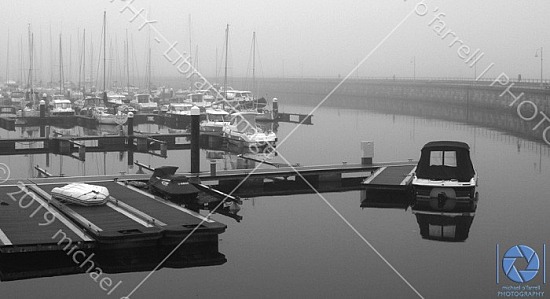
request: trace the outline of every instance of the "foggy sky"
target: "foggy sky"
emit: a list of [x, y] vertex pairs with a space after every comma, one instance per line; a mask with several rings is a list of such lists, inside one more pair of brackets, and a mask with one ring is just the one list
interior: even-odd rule
[[[368, 0], [326, 1], [224, 1], [136, 0], [129, 5], [135, 10], [144, 9], [143, 15], [149, 14], [146, 20], [157, 20], [153, 25], [161, 33], [163, 42], [152, 42], [153, 76], [173, 76], [178, 71], [161, 56], [170, 46], [163, 41], [178, 42], [176, 49], [181, 52], [192, 50], [193, 57], [198, 47], [199, 71], [208, 77], [216, 73], [223, 74], [221, 63], [226, 24], [230, 24], [229, 51], [229, 73], [233, 76], [244, 76], [251, 73], [251, 51], [252, 31], [257, 33], [257, 77], [309, 77], [346, 75], [400, 22], [414, 9], [418, 2], [409, 0], [372, 1]], [[503, 72], [514, 77], [521, 73], [524, 78], [540, 79], [540, 57], [535, 59], [535, 51], [542, 46], [545, 50], [544, 77], [549, 78], [550, 62], [550, 3], [546, 0], [513, 1], [491, 0], [467, 1], [424, 1], [428, 11], [416, 10], [373, 54], [353, 76], [384, 76], [413, 77], [413, 56], [418, 77], [474, 77], [474, 71], [458, 53], [460, 44], [484, 54], [477, 63], [477, 74], [493, 63], [485, 77], [494, 77]], [[69, 80], [77, 81], [78, 59], [83, 47], [77, 42], [86, 28], [88, 48], [92, 33], [94, 52], [94, 74], [97, 67], [102, 26], [103, 10], [107, 11], [108, 25], [108, 53], [118, 53], [109, 57], [115, 72], [123, 72], [125, 30], [128, 30], [133, 47], [130, 51], [132, 71], [141, 77], [145, 73], [148, 29], [137, 30], [145, 22], [139, 18], [130, 23], [133, 14], [128, 10], [120, 12], [129, 1], [115, 0], [50, 0], [46, 1], [28, 0], [9, 1], [0, 0], [2, 13], [0, 33], [0, 79], [6, 76], [8, 29], [10, 45], [10, 77], [18, 79], [21, 67], [19, 52], [23, 53], [23, 69], [28, 69], [28, 54], [27, 31], [29, 23], [34, 34], [35, 67], [39, 76], [49, 81], [52, 66], [58, 68], [59, 33], [63, 35], [64, 71]], [[443, 40], [439, 33], [450, 30], [454, 33]], [[86, 68], [90, 68], [87, 48]], [[53, 43], [50, 47], [50, 25]], [[461, 41], [451, 45], [455, 37]], [[444, 13], [438, 19], [434, 19], [438, 13]], [[154, 32], [151, 39], [160, 38]], [[188, 44], [191, 31], [191, 48]]]

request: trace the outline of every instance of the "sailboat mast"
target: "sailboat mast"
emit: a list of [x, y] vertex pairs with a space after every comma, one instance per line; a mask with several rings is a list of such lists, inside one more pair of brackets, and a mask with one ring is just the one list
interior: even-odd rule
[[225, 62], [224, 81], [224, 88], [225, 98], [227, 101], [227, 74], [228, 56], [228, 40], [229, 28], [229, 24], [227, 24], [226, 28], [226, 32], [225, 51]]
[[126, 67], [127, 85], [127, 92], [129, 96], [130, 94], [130, 79], [129, 74], [130, 70], [129, 63], [129, 50], [128, 35], [128, 31], [126, 28], [126, 52]]
[[81, 91], [84, 99], [84, 95], [86, 90], [86, 72], [85, 68], [86, 64], [86, 32], [84, 28], [83, 35], [83, 60], [82, 58], [83, 64], [83, 68], [82, 73], [84, 81], [83, 89]]
[[9, 45], [10, 35], [9, 28], [8, 28], [7, 45], [7, 50], [6, 67], [6, 85], [9, 80], [9, 74], [10, 66], [9, 61], [10, 63], [9, 56]]
[[[85, 50], [86, 46], [85, 37], [85, 30], [84, 28], [83, 35], [83, 44], [82, 42], [83, 48], [83, 53], [79, 62], [80, 66], [79, 72], [78, 75], [78, 90], [82, 93], [84, 99], [85, 88], [86, 90], [85, 76], [86, 72], [85, 71], [85, 60], [86, 62], [85, 55]], [[81, 87], [82, 76], [84, 76], [84, 88]]]
[[189, 64], [192, 65], [192, 42], [191, 37], [192, 39], [191, 32], [191, 16], [189, 13], [188, 17], [189, 23]]
[[62, 34], [60, 34], [59, 37], [59, 65], [60, 79], [59, 77], [60, 83], [60, 92], [63, 93], [64, 93], [64, 86], [63, 71], [63, 67], [62, 48]]
[[149, 40], [148, 56], [147, 63], [147, 77], [146, 81], [147, 85], [148, 94], [151, 94], [151, 54], [150, 41], [150, 37]]
[[53, 43], [52, 34], [51, 25], [50, 23], [49, 30], [50, 49], [50, 79], [49, 83], [51, 88], [53, 88], [54, 80], [53, 82], [54, 76], [53, 74], [54, 70], [54, 60]]
[[252, 71], [253, 89], [252, 88], [253, 94], [256, 94], [256, 89], [255, 72], [255, 57], [256, 49], [255, 51], [256, 41], [256, 34], [257, 33], [253, 32], [253, 42], [252, 40], [253, 46], [253, 58]]
[[103, 33], [103, 89], [105, 93], [106, 91], [106, 11], [104, 11], [104, 21], [103, 28], [104, 26]]
[[90, 72], [89, 76], [90, 84], [90, 89], [92, 89], [97, 82], [94, 80], [93, 73], [94, 66], [93, 61], [93, 57], [94, 53], [93, 50], [93, 35], [91, 32], [90, 41]]
[[32, 35], [30, 27], [30, 23], [28, 26], [28, 35], [29, 55], [29, 69], [28, 86], [30, 90], [30, 94], [29, 98], [32, 103], [33, 99], [33, 94], [32, 85], [33, 87], [32, 77], [33, 59], [33, 55], [32, 46], [33, 48], [32, 41]]

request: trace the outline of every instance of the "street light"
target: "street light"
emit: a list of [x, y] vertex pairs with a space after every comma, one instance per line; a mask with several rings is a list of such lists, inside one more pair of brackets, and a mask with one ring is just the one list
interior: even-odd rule
[[543, 83], [543, 47], [540, 47], [542, 48], [536, 50], [535, 57], [538, 57], [538, 53], [540, 49], [540, 70], [541, 68], [540, 75], [540, 82], [541, 86], [545, 85]]

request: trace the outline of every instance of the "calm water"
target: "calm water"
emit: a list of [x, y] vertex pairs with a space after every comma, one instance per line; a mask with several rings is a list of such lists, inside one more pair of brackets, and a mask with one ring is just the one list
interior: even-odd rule
[[[219, 251], [228, 259], [223, 265], [183, 269], [163, 269], [154, 273], [132, 297], [137, 298], [357, 298], [413, 298], [417, 295], [325, 202], [329, 203], [425, 298], [440, 298], [495, 297], [500, 287], [512, 284], [501, 274], [500, 285], [496, 285], [496, 244], [500, 245], [501, 256], [507, 248], [517, 244], [529, 245], [542, 256], [542, 245], [549, 241], [549, 224], [546, 212], [550, 210], [549, 147], [492, 130], [463, 124], [362, 110], [324, 107], [314, 112], [313, 125], [301, 127], [289, 135], [296, 125], [281, 123], [278, 129], [279, 140], [289, 137], [279, 148], [278, 162], [287, 161], [304, 165], [360, 162], [360, 141], [375, 141], [375, 161], [395, 161], [419, 158], [420, 148], [430, 140], [461, 140], [470, 144], [473, 163], [480, 176], [478, 208], [467, 241], [457, 243], [441, 242], [422, 239], [416, 219], [410, 211], [386, 209], [360, 209], [360, 192], [330, 193], [274, 197], [263, 197], [246, 200], [239, 214], [244, 218], [240, 223], [220, 215], [213, 217], [228, 225], [227, 231], [220, 235]], [[80, 274], [0, 283], [1, 298], [99, 298], [124, 296], [146, 276], [147, 272], [108, 275], [123, 284], [109, 297], [88, 275]], [[71, 158], [50, 155], [49, 172], [77, 175], [128, 172], [136, 172], [127, 166], [126, 154], [112, 153], [106, 154], [87, 154], [86, 165]], [[0, 157], [0, 161], [16, 169], [14, 173], [22, 177], [37, 175], [32, 170], [33, 165], [46, 166], [45, 154], [25, 157]], [[167, 159], [137, 153], [134, 160], [153, 165], [177, 165], [188, 171], [189, 151], [170, 152]], [[283, 111], [308, 113], [312, 107], [291, 104], [299, 101], [302, 96], [292, 95], [280, 98]], [[162, 131], [167, 129], [152, 125], [141, 125], [141, 131]], [[9, 132], [9, 137], [28, 136], [28, 131]], [[231, 164], [233, 157], [217, 164], [220, 169]], [[543, 285], [540, 273], [529, 285]], [[203, 161], [201, 168], [207, 171], [206, 151], [202, 151]]]

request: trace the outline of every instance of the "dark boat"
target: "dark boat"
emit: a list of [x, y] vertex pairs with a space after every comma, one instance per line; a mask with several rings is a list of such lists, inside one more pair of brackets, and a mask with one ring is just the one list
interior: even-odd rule
[[478, 180], [478, 176], [471, 162], [468, 143], [454, 141], [434, 141], [426, 144], [422, 149], [421, 154], [412, 183], [415, 195], [415, 206], [424, 210], [466, 212], [475, 210], [477, 204], [478, 196], [476, 190]]
[[153, 174], [149, 180], [148, 184], [149, 190], [153, 193], [161, 196], [169, 200], [177, 202], [184, 202], [196, 199], [199, 191], [194, 185], [190, 183], [188, 178], [184, 175], [177, 175], [175, 174], [178, 168], [174, 166], [162, 166], [155, 169]]

